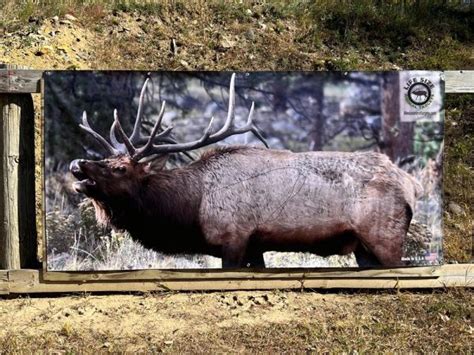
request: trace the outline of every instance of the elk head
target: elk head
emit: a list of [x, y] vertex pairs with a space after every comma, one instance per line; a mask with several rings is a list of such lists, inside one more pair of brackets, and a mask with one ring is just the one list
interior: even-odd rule
[[79, 181], [75, 182], [73, 186], [76, 191], [101, 202], [109, 202], [113, 200], [131, 198], [138, 195], [141, 186], [146, 178], [162, 170], [170, 153], [185, 153], [218, 142], [233, 135], [251, 132], [268, 147], [264, 139], [253, 123], [252, 118], [254, 107], [254, 102], [251, 106], [246, 123], [243, 127], [235, 127], [234, 121], [235, 115], [235, 91], [234, 87], [235, 79], [235, 73], [230, 80], [229, 98], [227, 119], [221, 129], [213, 131], [213, 117], [200, 139], [185, 143], [178, 143], [171, 135], [173, 127], [163, 128], [161, 124], [165, 110], [165, 101], [162, 102], [161, 109], [156, 122], [149, 136], [141, 135], [142, 112], [144, 95], [149, 78], [145, 80], [140, 96], [138, 109], [133, 131], [130, 136], [125, 133], [120, 123], [117, 110], [114, 110], [114, 120], [109, 133], [109, 141], [91, 128], [84, 111], [80, 128], [94, 137], [97, 142], [107, 151], [109, 157], [100, 161], [77, 159], [71, 162], [70, 171]]

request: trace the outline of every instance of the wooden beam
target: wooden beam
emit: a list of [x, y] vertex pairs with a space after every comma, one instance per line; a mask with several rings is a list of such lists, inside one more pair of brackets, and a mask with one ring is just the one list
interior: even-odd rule
[[34, 111], [32, 98], [30, 94], [0, 94], [0, 231], [0, 268], [9, 269], [34, 266], [36, 257], [36, 238], [34, 218], [35, 214], [34, 177]]
[[[224, 269], [208, 270], [141, 270], [119, 271], [63, 272], [43, 271], [43, 276], [44, 281], [65, 282], [94, 282], [160, 280], [212, 280], [253, 279], [257, 280], [272, 279], [338, 279], [348, 278], [361, 279], [367, 278], [392, 279], [411, 279], [436, 278], [442, 275], [465, 276], [459, 272], [458, 265], [444, 265], [442, 266], [397, 268], [389, 269], [363, 269], [353, 268], [345, 269], [341, 268], [323, 269], [279, 269], [241, 270], [229, 271]], [[465, 272], [464, 267], [460, 272]]]
[[465, 287], [474, 288], [474, 264], [458, 264], [456, 265], [447, 265], [436, 268], [438, 276], [430, 278], [400, 278], [395, 274], [387, 278], [372, 276], [368, 278], [336, 278], [258, 279], [253, 278], [229, 280], [222, 279], [214, 280], [199, 279], [189, 280], [139, 280], [93, 281], [89, 282], [71, 281], [51, 282], [43, 279], [40, 270], [18, 270], [8, 271], [7, 286], [0, 276], [0, 290], [12, 294], [96, 292], [142, 292], [178, 290], [190, 291], [195, 290], [255, 290], [278, 289], [414, 289], [457, 287]]
[[462, 70], [458, 71], [444, 71], [445, 77], [445, 93], [474, 93], [474, 70]]
[[[43, 70], [6, 69], [4, 65], [0, 65], [0, 93], [41, 93], [40, 82], [44, 72]], [[459, 70], [457, 71], [445, 71], [445, 93], [474, 93], [474, 70]]]
[[6, 270], [0, 270], [0, 295], [4, 295], [9, 294], [9, 288], [8, 275], [8, 271]]
[[40, 83], [44, 70], [39, 70], [17, 69], [10, 65], [0, 64], [0, 93], [40, 93]]

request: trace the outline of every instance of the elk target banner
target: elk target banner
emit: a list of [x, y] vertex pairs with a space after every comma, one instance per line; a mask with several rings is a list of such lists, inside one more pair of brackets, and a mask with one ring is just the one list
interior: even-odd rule
[[48, 271], [163, 269], [383, 267], [434, 265], [442, 263], [442, 203], [441, 196], [444, 105], [444, 84], [440, 72], [201, 72], [51, 71], [44, 75], [44, 195], [47, 262]]

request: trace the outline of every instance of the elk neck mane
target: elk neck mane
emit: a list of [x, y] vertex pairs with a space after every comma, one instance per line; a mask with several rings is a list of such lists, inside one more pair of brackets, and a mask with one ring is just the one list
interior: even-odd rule
[[[222, 157], [220, 156], [235, 154], [237, 153], [242, 154], [250, 154], [262, 150], [262, 148], [240, 145], [234, 145], [230, 146], [216, 147], [209, 149], [202, 153], [199, 160], [189, 166], [195, 165], [199, 165], [204, 166], [207, 162]], [[263, 149], [266, 150], [268, 149]]]
[[92, 201], [95, 208], [97, 221], [103, 225], [110, 225], [116, 228], [129, 230], [135, 226], [140, 219], [173, 224], [184, 226], [198, 223], [199, 208], [202, 196], [202, 175], [208, 163], [225, 155], [236, 154], [250, 154], [259, 148], [240, 146], [231, 146], [229, 147], [219, 147], [206, 150], [197, 161], [185, 166], [156, 172], [144, 177], [136, 194], [125, 200], [113, 202], [106, 202], [93, 199]]

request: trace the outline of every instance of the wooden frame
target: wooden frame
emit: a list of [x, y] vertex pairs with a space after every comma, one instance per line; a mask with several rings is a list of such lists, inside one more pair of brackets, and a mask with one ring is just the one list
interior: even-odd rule
[[[20, 233], [19, 226], [24, 218], [16, 212], [20, 198], [14, 186], [18, 175], [10, 176], [5, 168], [0, 179], [4, 185], [3, 206], [0, 205], [0, 215], [8, 225], [8, 231], [0, 229], [0, 267], [7, 270], [0, 270], [0, 294], [42, 292], [137, 291], [180, 290], [261, 289], [284, 288], [426, 288], [460, 286], [467, 287], [474, 287], [474, 264], [447, 265], [431, 267], [417, 267], [386, 269], [287, 269], [259, 270], [250, 272], [245, 270], [146, 270], [99, 272], [66, 272], [46, 271], [45, 247], [42, 227], [44, 216], [40, 207], [37, 221], [38, 225], [39, 238], [33, 233]], [[42, 93], [42, 79], [43, 71], [12, 68], [4, 68], [0, 67], [0, 102], [4, 108], [16, 95], [28, 100], [32, 93]], [[474, 93], [474, 71], [445, 71], [445, 93]], [[31, 256], [32, 238], [34, 234], [34, 242], [40, 243], [39, 259], [43, 262], [43, 269], [36, 269], [37, 264], [36, 255]], [[17, 119], [3, 109], [0, 122]], [[12, 134], [18, 134], [24, 128], [18, 124]], [[27, 247], [31, 254], [19, 252]], [[25, 109], [21, 101], [18, 105], [20, 109]], [[38, 201], [41, 207], [44, 201]], [[20, 269], [27, 267], [31, 269]]]

